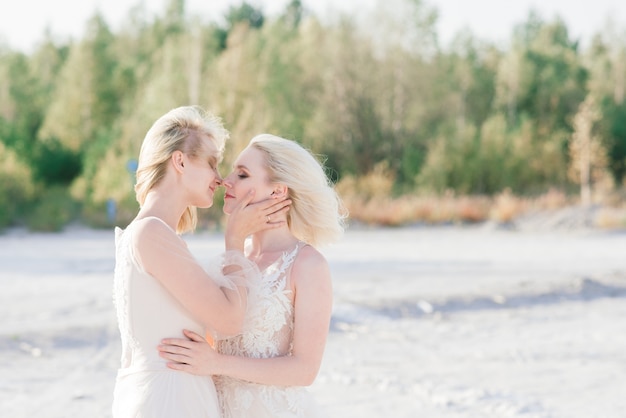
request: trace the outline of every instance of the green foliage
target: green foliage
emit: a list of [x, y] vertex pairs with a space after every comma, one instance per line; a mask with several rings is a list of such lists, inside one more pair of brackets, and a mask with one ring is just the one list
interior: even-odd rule
[[225, 189], [223, 188], [219, 188], [215, 190], [214, 199], [214, 205], [207, 209], [198, 209], [198, 228], [213, 230], [218, 230], [223, 226], [225, 218], [223, 211], [223, 204]]
[[304, 14], [304, 8], [301, 0], [291, 0], [286, 7], [285, 11], [280, 19], [287, 27], [296, 28], [300, 25]]
[[229, 37], [235, 29], [238, 26], [242, 24], [248, 27], [258, 29], [262, 27], [265, 21], [265, 17], [261, 9], [255, 8], [246, 2], [244, 2], [239, 5], [234, 6], [230, 6], [225, 16], [226, 25], [220, 26], [215, 26], [212, 28], [211, 35], [217, 46], [219, 51], [227, 49], [227, 42]]
[[70, 196], [68, 188], [64, 186], [52, 186], [45, 189], [38, 195], [34, 205], [28, 213], [26, 223], [29, 229], [34, 231], [55, 232], [62, 230], [71, 220], [75, 219], [78, 213], [78, 205]]
[[426, 150], [417, 146], [412, 147], [407, 147], [402, 154], [400, 173], [400, 179], [409, 186], [413, 186], [413, 184], [421, 170], [426, 152]]
[[523, 39], [512, 52], [520, 52], [520, 61], [518, 65], [518, 81], [515, 98], [518, 115], [526, 115], [534, 120], [538, 131], [542, 135], [547, 135], [552, 131], [564, 129], [571, 132], [571, 116], [576, 113], [579, 105], [586, 96], [586, 83], [589, 76], [579, 56], [577, 43], [569, 40], [567, 29], [564, 23], [558, 20], [551, 24], [545, 24], [531, 17]]
[[35, 186], [32, 180], [30, 168], [19, 160], [14, 152], [10, 149], [6, 147], [0, 141], [0, 227], [5, 227], [15, 223], [20, 220], [25, 207], [32, 199], [35, 193]]
[[626, 177], [626, 102], [616, 106], [612, 101], [605, 104], [604, 114], [608, 124], [607, 131], [605, 136], [608, 150], [609, 162], [609, 168], [615, 180], [619, 185]]
[[239, 23], [247, 23], [252, 28], [258, 28], [262, 27], [265, 21], [265, 18], [261, 10], [254, 7], [246, 2], [244, 2], [237, 6], [231, 6], [227, 12], [225, 17], [229, 28], [232, 28]]
[[462, 194], [482, 194], [493, 195], [508, 189], [518, 193], [540, 192], [555, 184], [564, 185], [567, 165], [560, 148], [563, 138], [557, 134], [546, 138], [539, 144], [532, 143], [535, 129], [532, 122], [528, 120], [519, 128], [507, 126], [506, 118], [502, 115], [495, 115], [484, 123], [479, 132], [470, 126], [452, 140], [441, 137], [428, 149], [426, 161], [422, 170], [418, 176], [418, 184], [425, 189], [439, 193], [449, 190], [454, 190]]
[[[231, 133], [223, 167], [227, 167], [254, 134], [268, 132], [297, 140], [324, 158], [334, 180], [347, 184], [373, 184], [390, 194], [428, 191], [494, 195], [506, 190], [521, 194], [539, 193], [554, 186], [567, 191], [568, 143], [573, 131], [572, 120], [582, 100], [591, 95], [601, 107], [596, 129], [617, 185], [626, 178], [626, 41], [623, 35], [610, 33], [597, 37], [587, 51], [581, 51], [562, 19], [546, 22], [533, 13], [514, 30], [511, 43], [503, 47], [484, 42], [467, 32], [461, 32], [447, 50], [437, 44], [436, 12], [420, 0], [391, 0], [375, 10], [377, 24], [364, 28], [348, 15], [324, 23], [308, 13], [303, 1], [291, 0], [274, 20], [266, 17], [262, 10], [245, 2], [229, 8], [221, 22], [206, 22], [185, 12], [185, 0], [167, 0], [162, 16], [151, 16], [141, 4], [134, 7], [119, 31], [114, 33], [99, 13], [86, 22], [84, 38], [68, 44], [57, 44], [48, 33], [32, 55], [6, 50], [0, 51], [0, 161], [12, 161], [0, 168], [0, 226], [17, 222], [23, 207], [31, 202], [35, 187], [52, 190], [36, 202], [42, 206], [28, 220], [39, 229], [59, 229], [76, 212], [93, 225], [111, 226], [105, 209], [108, 201], [116, 202], [116, 223], [128, 222], [137, 210], [133, 189], [134, 175], [126, 169], [129, 160], [137, 158], [142, 139], [153, 121], [173, 107], [196, 103], [221, 116]], [[217, 205], [202, 218], [205, 225], [219, 225], [222, 217]], [[368, 197], [374, 191], [359, 186]]]
[[[124, 227], [129, 224], [136, 215], [139, 207], [134, 197], [129, 194], [122, 201], [88, 202], [82, 205], [80, 215], [82, 220], [91, 227], [100, 228], [109, 228], [115, 226]], [[111, 204], [113, 204], [114, 209], [112, 213], [108, 211]]]
[[41, 128], [38, 133], [39, 140], [47, 141], [55, 137], [64, 147], [76, 152], [82, 152], [95, 137], [98, 131], [113, 124], [119, 113], [119, 93], [116, 88], [117, 65], [112, 48], [114, 38], [102, 17], [96, 14], [87, 24], [87, 35], [83, 41], [72, 46], [67, 60], [60, 71], [58, 82]]
[[56, 185], [54, 184], [68, 185], [80, 174], [82, 166], [82, 155], [64, 147], [57, 139], [51, 139], [45, 142], [39, 142], [35, 144], [29, 156], [29, 160], [33, 168], [35, 179], [45, 185]]

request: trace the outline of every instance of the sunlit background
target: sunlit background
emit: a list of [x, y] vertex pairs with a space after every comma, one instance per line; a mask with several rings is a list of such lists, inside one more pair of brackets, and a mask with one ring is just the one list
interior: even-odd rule
[[[3, 164], [0, 173], [0, 226], [23, 225], [35, 230], [58, 230], [75, 220], [94, 226], [128, 223], [137, 209], [132, 190], [134, 162], [144, 134], [154, 120], [173, 107], [196, 103], [221, 116], [232, 135], [225, 163], [258, 132], [269, 132], [302, 142], [324, 160], [350, 211], [352, 221], [378, 225], [491, 221], [506, 223], [533, 210], [551, 210], [583, 204], [588, 222], [608, 228], [624, 226], [623, 184], [626, 171], [626, 51], [625, 6], [617, 2], [595, 2], [592, 7], [564, 2], [478, 2], [410, 0], [331, 2], [272, 1], [254, 3], [153, 0], [129, 4], [122, 2], [20, 2], [2, 11], [0, 79], [0, 134]], [[220, 226], [219, 210], [203, 214], [203, 226]]]
[[[610, 23], [623, 26], [626, 22], [626, 7], [623, 2], [614, 0], [599, 0], [592, 3], [563, 0], [536, 1], [528, 0], [509, 2], [489, 0], [433, 0], [424, 2], [438, 11], [436, 29], [444, 43], [449, 41], [461, 30], [468, 29], [479, 38], [505, 43], [510, 36], [512, 28], [523, 21], [530, 10], [536, 10], [544, 19], [551, 19], [557, 16], [564, 20], [572, 36], [588, 43], [594, 34]], [[138, 0], [134, 1], [114, 0], [61, 0], [54, 2], [38, 0], [25, 0], [0, 6], [0, 33], [12, 47], [23, 50], [29, 50], [41, 40], [44, 29], [48, 28], [61, 38], [81, 37], [85, 29], [85, 22], [98, 10], [113, 29], [118, 28], [127, 16], [130, 9], [141, 4], [149, 13], [162, 14], [167, 0]], [[346, 13], [352, 18], [365, 16], [381, 4], [386, 5], [391, 3], [377, 0], [316, 0], [303, 2], [306, 9], [316, 14], [319, 18], [328, 19], [339, 13]], [[228, 8], [242, 2], [237, 0], [186, 0], [187, 12], [201, 15], [203, 20], [220, 21]], [[290, 0], [252, 0], [247, 3], [263, 11], [268, 16], [280, 14]]]
[[[626, 2], [416, 0], [326, 1], [151, 1], [19, 0], [0, 4], [0, 416], [5, 417], [109, 417], [120, 352], [120, 340], [111, 296], [115, 253], [113, 226], [126, 226], [138, 211], [132, 188], [139, 146], [151, 123], [173, 107], [196, 103], [221, 116], [231, 133], [222, 172], [255, 134], [269, 132], [299, 141], [320, 156], [351, 214], [346, 235], [337, 245], [322, 249], [333, 275], [333, 314], [324, 361], [311, 391], [334, 417], [525, 418], [624, 417], [626, 370], [626, 262]], [[213, 208], [202, 212], [199, 231], [184, 238], [202, 263], [224, 249], [220, 195]]]

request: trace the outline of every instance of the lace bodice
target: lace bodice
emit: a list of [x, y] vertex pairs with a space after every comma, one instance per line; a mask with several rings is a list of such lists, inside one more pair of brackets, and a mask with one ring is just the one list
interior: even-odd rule
[[289, 274], [294, 260], [303, 243], [299, 243], [292, 251], [283, 253], [281, 257], [262, 271], [259, 282], [250, 286], [248, 301], [248, 308], [241, 335], [219, 341], [216, 346], [220, 352], [227, 354], [258, 358], [266, 358], [289, 354], [292, 348], [291, 341], [293, 330], [293, 293], [290, 287]]

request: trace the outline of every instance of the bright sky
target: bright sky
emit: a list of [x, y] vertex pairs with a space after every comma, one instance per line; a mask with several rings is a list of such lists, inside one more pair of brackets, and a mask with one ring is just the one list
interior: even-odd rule
[[[583, 42], [588, 41], [592, 34], [605, 27], [610, 16], [619, 33], [626, 33], [626, 1], [622, 0], [511, 0], [423, 0], [428, 4], [438, 9], [440, 13], [438, 32], [444, 43], [462, 28], [468, 28], [480, 38], [495, 41], [507, 41], [514, 25], [525, 21], [530, 9], [536, 10], [544, 20], [550, 21], [557, 14], [565, 21], [573, 36], [582, 38]], [[122, 18], [126, 16], [131, 6], [142, 2], [152, 13], [162, 13], [167, 0], [2, 0], [0, 7], [0, 38], [12, 48], [29, 51], [43, 37], [44, 29], [49, 26], [54, 36], [62, 38], [71, 37], [82, 38], [85, 22], [98, 8], [114, 31]], [[348, 11], [365, 8], [372, 9], [378, 0], [303, 0], [304, 4], [320, 15], [332, 10]], [[243, 0], [187, 0], [188, 11], [202, 14], [204, 21], [216, 21], [230, 4], [238, 4]], [[263, 8], [268, 16], [284, 9], [289, 0], [247, 0], [251, 4]]]

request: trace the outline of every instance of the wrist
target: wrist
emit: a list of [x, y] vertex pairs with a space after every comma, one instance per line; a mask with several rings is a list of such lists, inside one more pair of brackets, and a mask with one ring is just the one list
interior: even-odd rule
[[212, 374], [215, 375], [229, 375], [228, 372], [228, 364], [227, 364], [229, 361], [231, 356], [225, 354], [219, 353], [218, 352], [216, 360], [214, 364], [215, 368]]
[[231, 237], [226, 237], [225, 240], [225, 247], [226, 251], [234, 250], [243, 252], [244, 250], [244, 239]]

